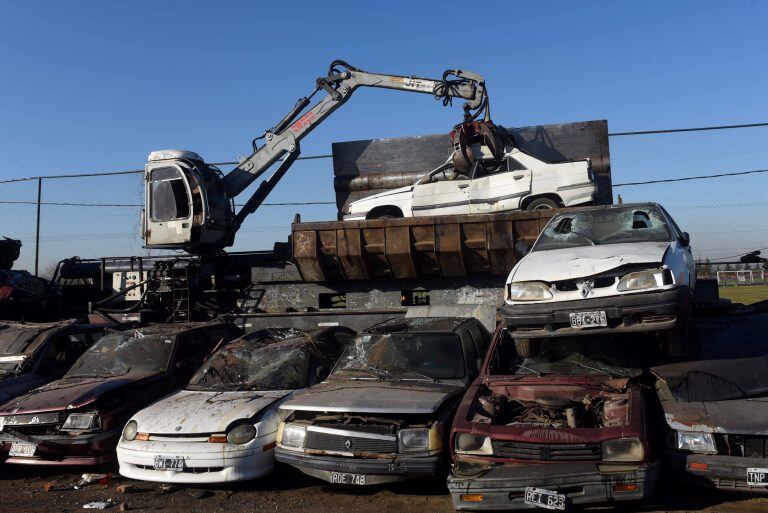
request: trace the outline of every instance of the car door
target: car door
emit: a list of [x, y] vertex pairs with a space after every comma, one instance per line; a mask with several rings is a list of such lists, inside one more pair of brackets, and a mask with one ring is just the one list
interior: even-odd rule
[[470, 209], [472, 213], [491, 213], [519, 209], [522, 198], [531, 193], [532, 173], [525, 165], [512, 157], [507, 157], [503, 163], [496, 166], [492, 166], [480, 160], [474, 168], [469, 193]]
[[[689, 236], [682, 232], [676, 223], [665, 209], [661, 208], [674, 239], [670, 245], [670, 251], [672, 254], [673, 265], [677, 265], [678, 268], [672, 268], [673, 273], [675, 273], [675, 282], [684, 284], [693, 288], [695, 284], [696, 272], [694, 259], [690, 242], [683, 240]], [[688, 275], [681, 279], [681, 277], [683, 271]]]
[[432, 177], [430, 181], [419, 182], [414, 185], [412, 196], [412, 212], [415, 217], [421, 216], [463, 214], [470, 214], [469, 201], [469, 193], [470, 181], [469, 176], [453, 172], [448, 174], [441, 173]]

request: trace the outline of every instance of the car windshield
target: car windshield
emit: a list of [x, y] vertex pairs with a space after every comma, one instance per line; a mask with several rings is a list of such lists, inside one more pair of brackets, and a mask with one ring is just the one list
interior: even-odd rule
[[450, 160], [417, 180], [416, 184], [424, 184], [445, 181], [468, 178], [467, 175], [459, 173], [454, 167]]
[[304, 347], [306, 343], [303, 339], [299, 341], [290, 341], [266, 345], [257, 341], [241, 340], [226, 346], [210, 357], [192, 378], [187, 389], [192, 390], [293, 390], [305, 387], [307, 382], [308, 356]]
[[335, 368], [333, 374], [363, 373], [383, 379], [405, 379], [424, 380], [459, 379], [465, 376], [461, 342], [455, 333], [409, 333], [379, 334], [361, 333], [346, 348]]
[[64, 377], [68, 378], [77, 377], [102, 377], [119, 376], [137, 372], [159, 373], [166, 370], [173, 346], [173, 342], [176, 335], [166, 334], [156, 334], [146, 335], [136, 330], [132, 331], [107, 335], [102, 338], [82, 355]]
[[565, 213], [556, 216], [547, 224], [531, 251], [540, 251], [587, 246], [626, 243], [671, 241], [670, 231], [663, 215], [656, 206], [633, 206], [622, 208], [611, 208]]
[[505, 335], [495, 347], [490, 362], [489, 372], [494, 375], [540, 375], [553, 374], [569, 376], [609, 376], [613, 378], [629, 378], [639, 376], [649, 357], [649, 343], [640, 339], [627, 337], [620, 340], [608, 337], [594, 338], [587, 336], [538, 340], [531, 341], [534, 356], [524, 358], [518, 355], [513, 338]]

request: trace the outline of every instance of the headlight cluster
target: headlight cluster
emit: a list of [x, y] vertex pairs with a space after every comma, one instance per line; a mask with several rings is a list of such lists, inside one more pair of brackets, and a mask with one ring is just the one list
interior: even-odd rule
[[226, 437], [227, 443], [238, 445], [244, 444], [254, 439], [257, 435], [257, 429], [252, 423], [240, 423], [233, 426], [227, 431]]
[[138, 426], [136, 420], [131, 420], [125, 425], [122, 435], [124, 440], [128, 441], [132, 441], [135, 439], [138, 432]]
[[602, 447], [602, 460], [605, 462], [639, 462], [643, 460], [645, 455], [644, 447], [641, 441], [637, 438], [628, 438], [624, 439], [616, 439], [603, 442]]
[[458, 454], [483, 455], [492, 455], [493, 451], [490, 437], [475, 435], [468, 433], [459, 433], [455, 440], [455, 452]]
[[676, 448], [682, 450], [703, 453], [716, 453], [717, 451], [713, 435], [709, 433], [683, 432], [676, 432]]
[[283, 424], [283, 427], [280, 442], [283, 446], [297, 448], [303, 448], [306, 435], [306, 426], [289, 423]]
[[99, 418], [97, 414], [93, 413], [70, 413], [62, 426], [62, 430], [91, 430], [99, 428]]
[[652, 289], [658, 288], [672, 283], [671, 274], [667, 271], [663, 269], [656, 269], [629, 273], [623, 276], [619, 281], [616, 289], [621, 292]]
[[513, 282], [506, 285], [506, 299], [510, 301], [531, 301], [551, 299], [553, 296], [548, 284], [541, 282]]
[[424, 428], [417, 428], [415, 429], [401, 429], [398, 433], [398, 452], [422, 452], [430, 450], [429, 430]]

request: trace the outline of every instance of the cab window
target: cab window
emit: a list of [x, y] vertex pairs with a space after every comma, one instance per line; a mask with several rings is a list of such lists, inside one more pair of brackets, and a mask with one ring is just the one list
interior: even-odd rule
[[89, 345], [86, 334], [82, 332], [72, 333], [59, 335], [50, 343], [42, 360], [40, 366], [40, 372], [45, 374], [66, 372], [85, 351]]
[[153, 221], [168, 221], [189, 218], [190, 212], [187, 191], [181, 171], [174, 167], [162, 167], [151, 170], [150, 199], [150, 216]]

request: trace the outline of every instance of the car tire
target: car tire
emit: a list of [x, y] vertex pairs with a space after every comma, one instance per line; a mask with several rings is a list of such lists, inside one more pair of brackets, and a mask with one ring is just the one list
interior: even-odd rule
[[533, 210], [548, 210], [553, 209], [560, 208], [560, 205], [554, 200], [550, 198], [545, 197], [541, 197], [533, 200], [526, 206], [526, 210], [532, 211]]
[[529, 358], [535, 356], [538, 352], [540, 345], [540, 341], [538, 340], [526, 338], [522, 339], [516, 338], [515, 341], [515, 347], [518, 355], [524, 358]]

